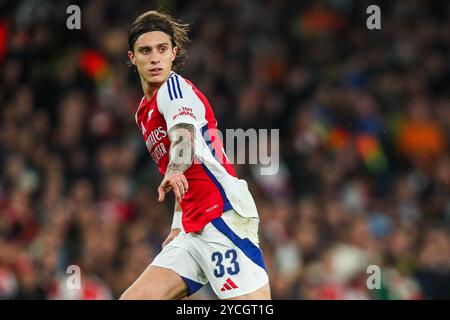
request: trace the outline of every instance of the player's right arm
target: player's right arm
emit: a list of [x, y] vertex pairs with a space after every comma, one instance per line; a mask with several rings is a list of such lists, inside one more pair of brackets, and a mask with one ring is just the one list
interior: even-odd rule
[[179, 123], [170, 128], [168, 133], [171, 143], [169, 153], [169, 163], [164, 177], [158, 189], [159, 196], [158, 200], [161, 202], [164, 201], [165, 194], [171, 190], [174, 192], [176, 200], [180, 202], [188, 190], [188, 182], [183, 173], [192, 165], [194, 156], [194, 137], [195, 133], [193, 125], [188, 123]]
[[188, 182], [184, 174], [193, 163], [194, 157], [195, 136], [199, 130], [199, 126], [205, 123], [205, 109], [201, 100], [197, 97], [192, 88], [186, 81], [174, 73], [164, 84], [159, 90], [157, 94], [157, 102], [158, 110], [164, 117], [170, 142], [169, 161], [165, 175], [158, 189], [158, 199], [160, 202], [164, 201], [166, 192], [173, 190], [176, 200], [180, 203], [188, 189]]

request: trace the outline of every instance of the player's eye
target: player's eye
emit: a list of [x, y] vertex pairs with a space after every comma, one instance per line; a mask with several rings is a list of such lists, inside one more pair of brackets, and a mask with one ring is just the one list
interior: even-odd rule
[[167, 47], [160, 47], [160, 52], [163, 53], [167, 51]]
[[147, 48], [144, 48], [140, 49], [140, 52], [143, 54], [148, 54], [149, 53], [149, 49]]

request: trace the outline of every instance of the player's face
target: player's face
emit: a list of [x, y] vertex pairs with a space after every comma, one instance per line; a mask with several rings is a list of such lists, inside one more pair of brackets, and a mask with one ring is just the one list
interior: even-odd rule
[[143, 34], [139, 36], [134, 45], [134, 52], [128, 51], [128, 55], [131, 61], [137, 68], [139, 74], [144, 80], [151, 84], [162, 83], [167, 79], [172, 67], [172, 64], [176, 56], [177, 48], [172, 47], [170, 38], [166, 33], [159, 31], [151, 31]]

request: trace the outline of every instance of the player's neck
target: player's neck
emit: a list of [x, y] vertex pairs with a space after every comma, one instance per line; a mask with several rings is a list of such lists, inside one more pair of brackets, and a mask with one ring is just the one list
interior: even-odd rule
[[158, 90], [160, 86], [156, 86], [152, 85], [154, 86], [149, 86], [144, 88], [144, 92], [146, 99], [147, 103], [149, 101], [154, 97]]
[[159, 84], [150, 83], [141, 78], [142, 88], [147, 102], [151, 100], [154, 97], [158, 90], [161, 85]]

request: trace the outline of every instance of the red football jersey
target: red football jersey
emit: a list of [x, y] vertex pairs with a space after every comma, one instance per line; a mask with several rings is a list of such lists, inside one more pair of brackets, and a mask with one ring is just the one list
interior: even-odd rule
[[242, 216], [249, 217], [257, 216], [256, 206], [248, 190], [246, 182], [238, 178], [232, 165], [225, 154], [222, 142], [217, 132], [217, 122], [211, 107], [207, 99], [191, 82], [172, 72], [167, 80], [159, 89], [151, 100], [142, 99], [135, 116], [136, 122], [142, 133], [147, 147], [161, 174], [165, 174], [169, 161], [170, 142], [168, 132], [175, 125], [181, 123], [193, 124], [195, 129], [194, 148], [194, 162], [190, 168], [184, 172], [189, 184], [189, 189], [180, 203], [182, 210], [182, 224], [185, 232], [195, 232], [200, 230], [213, 219], [221, 216], [222, 212], [233, 209]]

